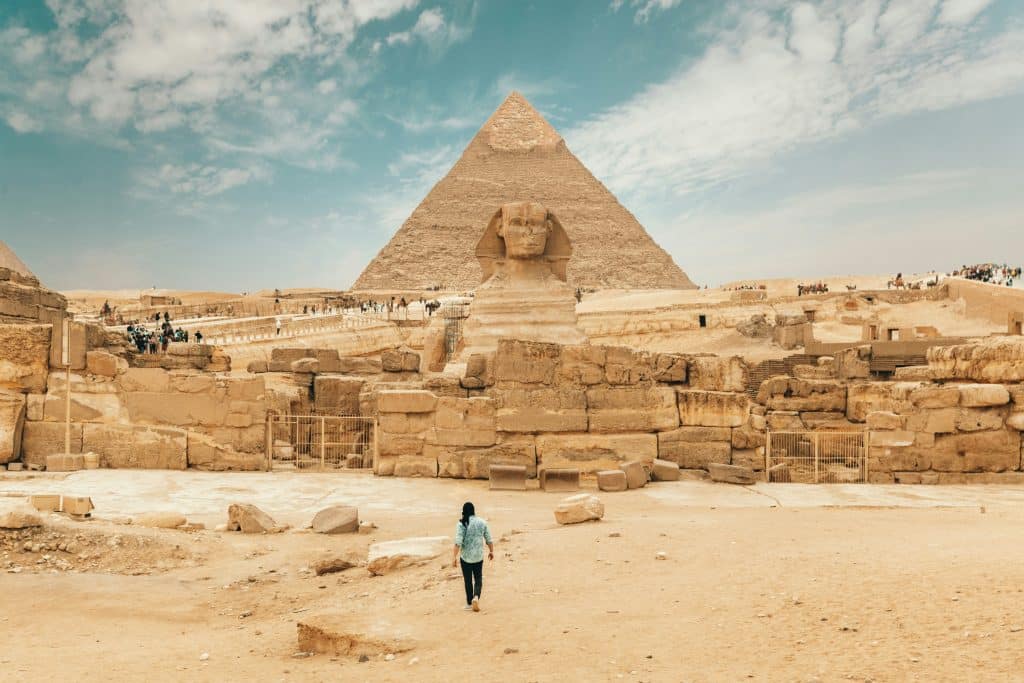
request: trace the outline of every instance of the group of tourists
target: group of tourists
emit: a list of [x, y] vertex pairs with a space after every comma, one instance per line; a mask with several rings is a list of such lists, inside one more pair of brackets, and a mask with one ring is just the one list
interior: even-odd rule
[[828, 284], [822, 281], [817, 281], [819, 282], [808, 284], [797, 284], [798, 296], [816, 294], [829, 293]]
[[[127, 325], [126, 334], [129, 342], [137, 349], [138, 353], [166, 353], [168, 347], [171, 342], [189, 343], [190, 339], [190, 332], [179, 326], [176, 330], [171, 322], [169, 313], [164, 312], [162, 316], [158, 313], [154, 314], [153, 322], [159, 325], [158, 329], [150, 330], [144, 325], [137, 322]], [[202, 334], [199, 330], [191, 336], [195, 343], [202, 343]]]
[[766, 290], [767, 286], [764, 284], [759, 284], [747, 283], [745, 284], [738, 285], [731, 287], [724, 287], [722, 291], [739, 291], [762, 290]]
[[1012, 287], [1015, 281], [1020, 279], [1022, 270], [1021, 266], [1013, 267], [1006, 264], [985, 263], [968, 266], [963, 264], [959, 269], [953, 271], [950, 275], [967, 279]]

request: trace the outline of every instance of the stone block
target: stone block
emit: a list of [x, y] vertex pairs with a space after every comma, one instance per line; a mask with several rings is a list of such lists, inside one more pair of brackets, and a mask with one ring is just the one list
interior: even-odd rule
[[359, 529], [359, 516], [357, 507], [344, 505], [334, 505], [319, 511], [312, 520], [311, 525], [314, 532], [332, 535], [346, 533], [356, 533]]
[[265, 469], [267, 465], [265, 455], [261, 453], [247, 453], [239, 452], [229, 445], [220, 442], [211, 437], [190, 431], [187, 435], [187, 461], [188, 467], [208, 471], [257, 471]]
[[320, 365], [320, 361], [314, 358], [301, 358], [290, 363], [289, 368], [292, 373], [301, 374], [318, 374], [321, 370]]
[[595, 387], [586, 390], [587, 411], [589, 416], [589, 432], [662, 431], [676, 428], [679, 424], [675, 391], [672, 387], [650, 386], [613, 386], [611, 387]]
[[549, 468], [547, 469], [541, 469], [539, 480], [541, 490], [555, 492], [575, 491], [579, 489], [580, 470], [575, 468]]
[[680, 477], [680, 468], [678, 464], [674, 462], [660, 459], [655, 459], [652, 464], [651, 475], [652, 480], [657, 481], [678, 481]]
[[29, 502], [36, 510], [44, 512], [57, 512], [61, 511], [61, 495], [57, 494], [38, 494], [29, 496]]
[[391, 349], [383, 351], [381, 355], [382, 368], [384, 372], [419, 372], [420, 366], [420, 355], [412, 350], [405, 348], [400, 349]]
[[394, 467], [394, 476], [399, 477], [420, 477], [433, 478], [438, 476], [438, 464], [436, 458], [428, 456], [412, 455], [400, 455]]
[[46, 461], [46, 470], [50, 472], [65, 472], [76, 471], [84, 469], [84, 457], [80, 454], [74, 454], [66, 455], [62, 453], [47, 456]]
[[576, 387], [538, 388], [519, 388], [494, 388], [489, 393], [494, 397], [496, 410], [496, 427], [498, 431], [528, 433], [580, 431], [586, 431], [589, 426], [585, 391]]
[[[560, 363], [558, 370], [558, 382], [562, 384], [571, 384], [588, 386], [605, 383], [605, 376], [606, 348], [601, 346], [587, 345], [569, 345], [562, 348]], [[685, 358], [683, 362], [685, 376]]]
[[254, 505], [237, 503], [229, 505], [227, 529], [231, 531], [239, 531], [246, 534], [273, 533], [282, 530], [270, 516]]
[[958, 431], [965, 432], [987, 431], [991, 430], [1002, 429], [1004, 422], [1004, 417], [999, 411], [990, 409], [986, 410], [982, 409], [964, 408], [959, 410], [956, 419], [956, 427]]
[[600, 520], [604, 514], [604, 506], [598, 497], [592, 494], [580, 494], [563, 499], [555, 508], [554, 513], [556, 522], [561, 525], [573, 524]]
[[649, 354], [626, 347], [611, 347], [605, 347], [605, 380], [608, 384], [617, 385], [634, 385], [649, 380], [652, 374], [651, 359]]
[[884, 431], [872, 432], [870, 437], [872, 446], [883, 447], [901, 447], [910, 446], [915, 443], [915, 433], [901, 430]]
[[688, 376], [688, 363], [686, 357], [680, 354], [662, 353], [654, 354], [651, 365], [651, 377], [654, 381], [668, 383], [682, 383], [687, 382]]
[[953, 407], [957, 406], [960, 400], [960, 393], [956, 385], [946, 385], [924, 384], [910, 392], [910, 401], [915, 407], [932, 409]]
[[699, 356], [689, 359], [688, 370], [689, 384], [692, 389], [708, 391], [741, 392], [746, 391], [748, 380], [748, 370], [746, 365], [740, 357]]
[[83, 449], [100, 454], [101, 466], [109, 468], [178, 469], [187, 469], [187, 433], [180, 429], [134, 425], [84, 424], [83, 429]]
[[118, 382], [124, 392], [166, 393], [170, 391], [170, 373], [162, 368], [129, 368], [124, 374], [119, 377]]
[[872, 431], [889, 430], [898, 430], [903, 428], [903, 418], [900, 416], [888, 411], [873, 411], [867, 414], [866, 419], [867, 428]]
[[774, 431], [801, 431], [805, 428], [799, 413], [795, 411], [769, 411], [765, 417], [767, 427]]
[[647, 471], [644, 466], [644, 463], [638, 460], [633, 460], [619, 465], [619, 467], [626, 475], [628, 489], [643, 488], [648, 482], [649, 477]]
[[249, 414], [229, 413], [225, 418], [224, 424], [228, 427], [241, 428], [250, 427], [253, 423], [253, 417]]
[[[0, 324], [0, 390], [40, 393], [46, 390], [49, 365], [51, 329], [49, 325], [21, 324]], [[0, 295], [0, 303], [4, 299]]]
[[553, 467], [574, 467], [586, 472], [615, 468], [622, 462], [637, 459], [649, 462], [657, 457], [658, 443], [656, 434], [540, 434], [536, 440], [538, 466], [542, 468]]
[[1024, 413], [1012, 413], [1006, 420], [1006, 426], [1020, 432], [1020, 431], [1024, 431]]
[[224, 425], [229, 411], [229, 403], [212, 393], [166, 393], [130, 392], [125, 395], [125, 402], [130, 421], [134, 423], [181, 427], [202, 425], [211, 427]]
[[268, 361], [262, 360], [255, 360], [249, 362], [247, 366], [247, 372], [256, 374], [257, 373], [264, 373], [269, 372], [269, 365]]
[[78, 516], [82, 516], [89, 515], [95, 507], [90, 497], [86, 496], [73, 496], [63, 495], [61, 505], [63, 513]]
[[848, 389], [846, 414], [849, 420], [860, 423], [865, 421], [868, 413], [876, 411], [885, 411], [900, 414], [908, 414], [914, 412], [914, 407], [910, 398], [913, 391], [919, 388], [920, 384], [916, 382], [872, 382], [850, 385]]
[[494, 358], [492, 372], [495, 382], [512, 382], [520, 384], [552, 384], [560, 360], [561, 345], [508, 339], [500, 339]]
[[806, 380], [783, 376], [775, 376], [762, 382], [756, 401], [771, 410], [808, 411], [847, 411], [847, 387], [842, 381]]
[[756, 472], [765, 470], [765, 450], [763, 446], [758, 448], [740, 449], [734, 449], [731, 454], [731, 464], [748, 468]]
[[0, 392], [0, 464], [8, 463], [18, 459], [22, 451], [23, 426], [25, 422], [26, 406], [26, 397], [22, 394], [17, 394]]
[[101, 465], [101, 459], [99, 454], [91, 452], [82, 453], [84, 469], [88, 470], [99, 469]]
[[26, 397], [26, 410], [25, 419], [29, 421], [44, 421], [44, 406], [47, 394], [28, 394]]
[[489, 468], [489, 488], [492, 490], [526, 490], [526, 486], [527, 470], [525, 466], [517, 465], [500, 465], [492, 464]]
[[614, 470], [600, 470], [596, 472], [597, 485], [599, 490], [603, 491], [616, 492], [624, 491], [628, 489], [626, 473], [620, 469]]
[[1020, 469], [1021, 447], [1020, 434], [1016, 431], [1001, 429], [992, 431], [968, 433], [936, 437], [934, 447], [928, 450], [931, 456], [930, 469], [942, 472], [1000, 472]]
[[[706, 469], [708, 464], [712, 462], [730, 463], [731, 439], [730, 429], [725, 428], [703, 428], [708, 430], [706, 435], [709, 439], [715, 437], [726, 437], [723, 441], [697, 440], [701, 433], [691, 430], [700, 428], [690, 428], [684, 427], [677, 430], [658, 434], [658, 457], [676, 464], [685, 469]], [[717, 433], [714, 429], [720, 429], [722, 433]]]
[[936, 378], [957, 379], [967, 379], [982, 382], [997, 382], [1004, 383], [1024, 381], [1024, 340], [1020, 337], [991, 338], [982, 342], [929, 348], [927, 352], [928, 363]]
[[381, 455], [392, 456], [399, 456], [422, 455], [425, 442], [425, 436], [404, 434], [396, 434], [380, 431], [378, 435], [378, 447]]
[[374, 576], [384, 575], [402, 568], [422, 564], [451, 552], [453, 542], [451, 538], [446, 536], [437, 537], [419, 537], [388, 541], [372, 544], [368, 551], [367, 569]]
[[374, 473], [378, 476], [393, 476], [398, 457], [393, 455], [380, 454], [376, 459], [374, 463]]
[[737, 427], [745, 422], [749, 413], [748, 399], [744, 394], [721, 392], [713, 392], [689, 390], [677, 390], [680, 424], [686, 426], [704, 426]]
[[511, 440], [486, 448], [468, 448], [460, 450], [463, 472], [462, 476], [466, 478], [481, 479], [487, 478], [490, 466], [495, 464], [521, 466], [525, 467], [528, 476], [532, 478], [537, 476], [537, 462], [536, 449], [532, 441]]
[[1006, 405], [1010, 400], [1010, 394], [1005, 386], [997, 384], [959, 384], [960, 405], [964, 407], [982, 407]]
[[732, 448], [737, 449], [749, 449], [764, 446], [766, 437], [765, 431], [755, 429], [748, 424], [732, 430], [731, 441]]
[[86, 371], [93, 375], [113, 378], [117, 376], [119, 370], [127, 370], [127, 362], [107, 352], [100, 350], [88, 351], [86, 355]]
[[437, 397], [432, 393], [421, 390], [382, 390], [377, 393], [377, 412], [382, 413], [423, 413], [434, 412], [437, 404]]
[[748, 468], [741, 466], [728, 464], [712, 463], [708, 469], [709, 475], [713, 481], [718, 482], [745, 485], [755, 484], [757, 480], [755, 473]]
[[382, 413], [377, 420], [381, 431], [394, 434], [407, 434], [423, 436], [432, 429], [434, 422], [434, 415], [430, 413]]
[[[35, 422], [26, 422], [23, 429], [22, 452], [22, 458], [25, 463], [37, 466], [45, 466], [47, 456], [56, 453], [63, 453], [65, 449], [65, 429], [63, 424], [57, 423]], [[78, 453], [82, 452], [82, 438], [83, 430], [81, 424], [71, 423], [71, 453]]]

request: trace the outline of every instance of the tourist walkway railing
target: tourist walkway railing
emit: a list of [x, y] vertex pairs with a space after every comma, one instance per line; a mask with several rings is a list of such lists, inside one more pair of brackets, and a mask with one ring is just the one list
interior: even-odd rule
[[815, 483], [862, 483], [867, 481], [868, 467], [869, 431], [768, 431], [766, 436], [765, 463], [768, 482]]
[[325, 471], [374, 467], [377, 451], [377, 430], [375, 418], [371, 417], [320, 413], [315, 411], [305, 414], [280, 414], [270, 410], [265, 421], [267, 469], [272, 470]]

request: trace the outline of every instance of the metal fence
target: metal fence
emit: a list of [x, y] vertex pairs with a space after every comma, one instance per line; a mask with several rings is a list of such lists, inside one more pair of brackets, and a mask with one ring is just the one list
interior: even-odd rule
[[846, 432], [768, 431], [765, 456], [768, 481], [777, 482], [812, 483], [862, 483], [867, 481], [867, 457], [869, 436], [867, 431]]
[[458, 345], [462, 337], [462, 329], [464, 321], [469, 315], [469, 304], [445, 304], [441, 310], [444, 321], [445, 358], [446, 362], [457, 351]]
[[269, 469], [290, 469], [308, 471], [324, 471], [373, 467], [376, 453], [376, 422], [372, 417], [319, 414], [279, 414], [272, 412], [267, 415], [266, 429], [267, 459]]

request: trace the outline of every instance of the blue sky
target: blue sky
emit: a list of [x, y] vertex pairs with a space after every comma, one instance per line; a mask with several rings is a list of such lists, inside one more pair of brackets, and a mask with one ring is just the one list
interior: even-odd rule
[[988, 260], [1024, 261], [1024, 3], [1019, 0], [829, 0], [822, 2], [674, 0], [590, 0], [549, 2], [373, 0], [7, 0], [0, 8], [0, 235], [51, 288], [157, 287], [238, 291], [277, 287], [349, 285], [461, 151], [509, 90], [518, 89], [558, 128], [575, 154], [615, 193], [698, 284], [744, 278], [917, 271]]

